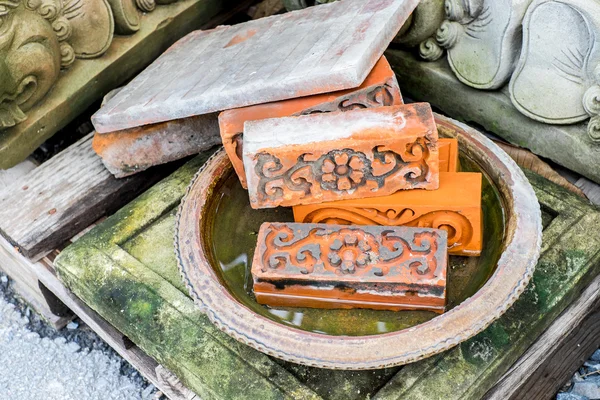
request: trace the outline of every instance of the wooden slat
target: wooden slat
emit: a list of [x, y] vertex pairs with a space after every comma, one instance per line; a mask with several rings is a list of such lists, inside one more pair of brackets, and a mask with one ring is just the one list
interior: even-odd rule
[[56, 329], [61, 329], [72, 320], [72, 316], [66, 315], [56, 315], [52, 310], [39, 284], [39, 280], [28, 264], [22, 263], [23, 256], [18, 253], [7, 241], [0, 237], [0, 269], [8, 275], [14, 282], [14, 288], [18, 295], [27, 303], [45, 320]]
[[0, 191], [0, 231], [21, 253], [35, 261], [39, 260], [43, 255], [64, 243], [71, 237], [105, 214], [115, 211], [171, 171], [173, 167], [154, 169], [123, 179], [116, 179], [106, 170], [98, 156], [93, 152], [91, 145], [92, 133], [28, 174], [23, 178]]
[[[59, 280], [54, 273], [47, 259], [42, 262], [32, 262], [16, 252], [15, 259], [21, 268], [30, 270], [34, 276], [70, 309], [110, 346], [135, 368], [149, 381], [172, 400], [192, 400], [197, 399], [196, 395], [184, 386], [175, 378], [164, 379], [166, 375], [157, 375], [156, 370], [164, 371], [157, 362], [130, 341], [126, 337], [68, 290]], [[0, 265], [4, 263], [4, 258], [0, 257]]]
[[521, 399], [525, 400], [550, 399], [579, 368], [600, 345], [600, 276], [597, 276], [579, 298], [569, 306], [485, 396], [485, 400], [512, 400]]

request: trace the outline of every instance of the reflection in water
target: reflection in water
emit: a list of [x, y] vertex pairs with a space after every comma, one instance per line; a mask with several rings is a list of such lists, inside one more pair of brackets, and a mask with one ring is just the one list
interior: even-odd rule
[[242, 253], [231, 262], [226, 264], [222, 263], [224, 262], [219, 262], [222, 270], [224, 272], [226, 272], [242, 264], [246, 270], [246, 268], [248, 264], [248, 256], [246, 253]]

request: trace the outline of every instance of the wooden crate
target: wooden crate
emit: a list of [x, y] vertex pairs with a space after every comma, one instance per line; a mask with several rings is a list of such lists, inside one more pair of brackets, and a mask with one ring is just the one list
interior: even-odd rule
[[[21, 296], [57, 329], [63, 326], [72, 318], [66, 308], [79, 317], [151, 382], [171, 399], [198, 399], [194, 390], [206, 398], [268, 398], [363, 399], [429, 398], [543, 399], [551, 397], [600, 344], [598, 309], [600, 302], [600, 238], [597, 234], [600, 210], [536, 175], [529, 175], [541, 203], [545, 222], [543, 253], [534, 280], [517, 304], [482, 334], [441, 355], [401, 368], [362, 372], [333, 371], [302, 367], [270, 358], [235, 341], [217, 330], [193, 304], [179, 278], [172, 250], [172, 227], [174, 212], [189, 181], [207, 156], [200, 156], [171, 174], [173, 165], [155, 169], [123, 180], [115, 180], [104, 168], [91, 149], [89, 135], [39, 167], [29, 162], [0, 175], [0, 253], [0, 268], [9, 274]], [[136, 314], [124, 303], [96, 300], [98, 285], [92, 285], [81, 272], [86, 258], [93, 259], [93, 268], [115, 267], [139, 292], [139, 296], [176, 309], [175, 320], [186, 324], [188, 335], [177, 337], [178, 329], [151, 322], [150, 329], [174, 334], [181, 353], [170, 353], [147, 332], [136, 325]], [[138, 256], [146, 247], [164, 254], [163, 262], [154, 265]], [[73, 241], [75, 246], [68, 250], [57, 272], [56, 257]], [[212, 358], [201, 354], [216, 350], [220, 357]], [[116, 214], [104, 221], [104, 217], [120, 209]], [[225, 381], [230, 386], [228, 391], [221, 386]]]
[[[573, 235], [590, 235], [589, 254], [579, 260], [577, 272], [570, 282], [566, 279], [561, 290], [562, 295], [543, 325], [549, 327], [530, 345], [543, 328], [527, 329], [528, 336], [521, 339], [509, 358], [510, 362], [500, 358], [502, 368], [493, 368], [496, 373], [489, 375], [486, 383], [462, 381], [479, 397], [499, 399], [514, 398], [546, 398], [553, 394], [597, 347], [600, 330], [597, 315], [597, 307], [600, 300], [600, 277], [596, 277], [600, 245], [589, 228], [599, 220], [600, 211], [541, 178], [531, 175], [543, 205], [546, 225], [543, 261], [552, 252], [565, 253], [566, 249], [556, 249], [557, 242], [573, 240]], [[41, 285], [67, 306], [114, 348], [149, 380], [172, 398], [193, 398], [193, 392], [182, 385], [178, 379], [133, 342], [143, 342], [134, 337], [132, 341], [120, 332], [129, 329], [126, 325], [114, 327], [95, 311], [79, 297], [73, 294], [56, 275], [54, 261], [59, 249], [52, 250], [36, 261], [27, 258], [3, 238], [0, 242], [0, 264], [16, 280], [28, 281], [25, 292], [34, 292], [39, 304], [47, 301], [42, 290], [35, 290]], [[442, 386], [453, 366], [451, 354], [462, 351], [462, 346], [443, 355], [397, 370], [381, 371], [374, 375], [352, 373], [346, 378], [343, 372], [311, 371], [299, 366], [287, 365], [285, 371], [297, 381], [297, 376], [304, 376], [307, 381], [301, 385], [308, 385], [323, 398], [337, 398], [332, 395], [328, 397], [319, 386], [319, 382], [345, 383], [355, 392], [376, 384], [384, 386], [376, 398], [394, 398], [408, 389], [409, 398], [426, 398], [426, 393], [416, 392], [418, 379], [410, 387], [406, 386], [406, 376], [416, 377], [423, 372], [438, 386]], [[161, 206], [147, 216], [146, 226], [156, 226], [156, 222], [173, 219], [172, 210], [177, 206], [179, 197], [196, 169], [202, 164], [203, 159], [195, 159], [104, 223], [95, 232], [106, 232], [106, 227], [122, 220], [125, 215], [147, 203], [148, 197], [168, 193]], [[176, 287], [178, 277], [174, 265], [161, 272], [164, 276], [154, 283], [166, 287]], [[247, 357], [252, 350], [236, 343], [235, 347]], [[64, 164], [70, 164], [72, 151], [56, 156], [65, 158]], [[90, 164], [99, 161], [93, 157], [78, 157]], [[554, 231], [552, 243], [547, 241], [548, 230]], [[553, 322], [554, 318], [565, 305], [569, 307]], [[21, 177], [20, 183], [30, 184], [29, 179]], [[62, 241], [61, 249], [70, 242], [70, 238]], [[279, 369], [281, 363], [275, 362], [270, 368]], [[59, 228], [57, 235], [70, 236]], [[513, 322], [518, 323], [518, 316], [512, 315]], [[265, 357], [262, 362], [274, 363]], [[483, 365], [482, 372], [490, 367]], [[499, 376], [489, 381], [494, 374]], [[37, 311], [46, 312], [43, 307]]]
[[[82, 300], [148, 354], [173, 371], [203, 397], [229, 398], [232, 393], [243, 394], [244, 398], [260, 398], [257, 393], [286, 396], [293, 392], [301, 398], [363, 398], [368, 394], [380, 399], [401, 397], [423, 399], [439, 396], [446, 398], [522, 398], [526, 395], [517, 389], [528, 388], [527, 398], [545, 398], [554, 393], [598, 346], [596, 335], [585, 335], [576, 329], [582, 325], [595, 329], [594, 312], [599, 296], [595, 289], [599, 284], [600, 238], [594, 236], [594, 230], [600, 220], [600, 211], [577, 197], [535, 175], [529, 175], [542, 205], [545, 223], [543, 254], [532, 284], [513, 308], [485, 332], [444, 354], [401, 368], [361, 372], [330, 371], [307, 368], [274, 360], [236, 342], [216, 329], [193, 305], [179, 279], [172, 250], [172, 228], [175, 210], [189, 180], [204, 161], [205, 156], [191, 161], [94, 229], [68, 249], [58, 267], [63, 282]], [[229, 383], [236, 377], [251, 375], [257, 392], [247, 391], [222, 392], [221, 377], [210, 376], [215, 371], [226, 374]], [[93, 276], [118, 272], [130, 288], [112, 284], [104, 285]], [[165, 325], [154, 312], [164, 306], [176, 310], [167, 317], [176, 327]], [[114, 295], [111, 301], [97, 301], [111, 290], [127, 290], [127, 296]], [[163, 254], [158, 263], [144, 258], [145, 248]], [[56, 279], [53, 291], [62, 299], [70, 292]], [[208, 347], [222, 356], [214, 358], [202, 356]], [[140, 310], [145, 311], [148, 307], [150, 325], [140, 319]], [[559, 359], [562, 368], [549, 374], [545, 369], [555, 366]], [[570, 346], [573, 340], [580, 341], [578, 348]], [[175, 340], [168, 347], [164, 340]], [[591, 284], [585, 294], [572, 303]]]

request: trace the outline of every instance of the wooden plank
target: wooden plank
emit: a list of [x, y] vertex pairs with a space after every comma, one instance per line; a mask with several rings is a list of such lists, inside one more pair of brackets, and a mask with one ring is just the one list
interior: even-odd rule
[[39, 260], [43, 255], [66, 242], [71, 237], [104, 215], [115, 211], [170, 172], [175, 166], [162, 167], [150, 170], [122, 179], [116, 179], [109, 173], [91, 147], [92, 133], [79, 141], [0, 192], [0, 233], [23, 254], [35, 261]]
[[158, 379], [161, 384], [162, 389], [160, 390], [172, 400], [178, 399], [187, 400], [200, 400], [200, 398], [188, 388], [184, 386], [177, 376], [163, 366], [162, 365], [158, 365], [155, 370]]
[[558, 391], [600, 345], [600, 276], [597, 276], [579, 298], [564, 311], [561, 315], [538, 339], [528, 350], [496, 384], [485, 396], [485, 400], [514, 400], [521, 399], [525, 400], [550, 399]]
[[51, 270], [51, 266], [46, 258], [43, 262], [34, 263], [19, 254], [19, 260], [22, 267], [29, 267], [39, 280], [110, 346], [135, 368], [149, 381], [172, 400], [195, 400], [195, 394], [183, 386], [179, 381], [172, 378], [165, 379], [165, 375], [159, 376], [156, 371], [165, 371], [165, 369], [159, 369], [160, 365], [129, 340], [120, 332], [90, 308], [66, 288]]
[[10, 185], [14, 182], [20, 179], [26, 175], [39, 165], [32, 160], [28, 159], [11, 168], [6, 170], [0, 170], [0, 191], [4, 188]]
[[24, 257], [17, 252], [7, 241], [0, 237], [0, 269], [8, 275], [14, 281], [15, 289], [19, 296], [27, 303], [45, 320], [56, 329], [61, 329], [65, 326], [72, 320], [72, 316], [68, 315], [56, 315], [52, 310], [48, 303], [45, 295], [40, 287], [38, 278], [30, 267], [29, 263], [23, 263]]

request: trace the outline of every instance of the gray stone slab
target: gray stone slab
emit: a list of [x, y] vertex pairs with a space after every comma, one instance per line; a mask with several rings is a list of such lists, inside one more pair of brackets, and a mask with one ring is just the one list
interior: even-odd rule
[[262, 19], [232, 26], [224, 26], [208, 31], [195, 31], [177, 42], [95, 114], [92, 120], [97, 131], [102, 133], [250, 105], [357, 87], [361, 84], [417, 4], [418, 0], [347, 0]]
[[408, 52], [400, 50], [387, 50], [386, 56], [397, 75], [403, 94], [414, 100], [428, 102], [445, 113], [457, 119], [478, 124], [516, 145], [526, 148], [539, 155], [548, 158], [593, 180], [600, 183], [600, 143], [592, 142], [587, 133], [587, 121], [572, 125], [550, 125], [535, 121], [523, 115], [512, 105], [506, 86], [498, 91], [482, 91], [467, 86], [458, 81], [445, 59], [432, 62], [423, 62]]

